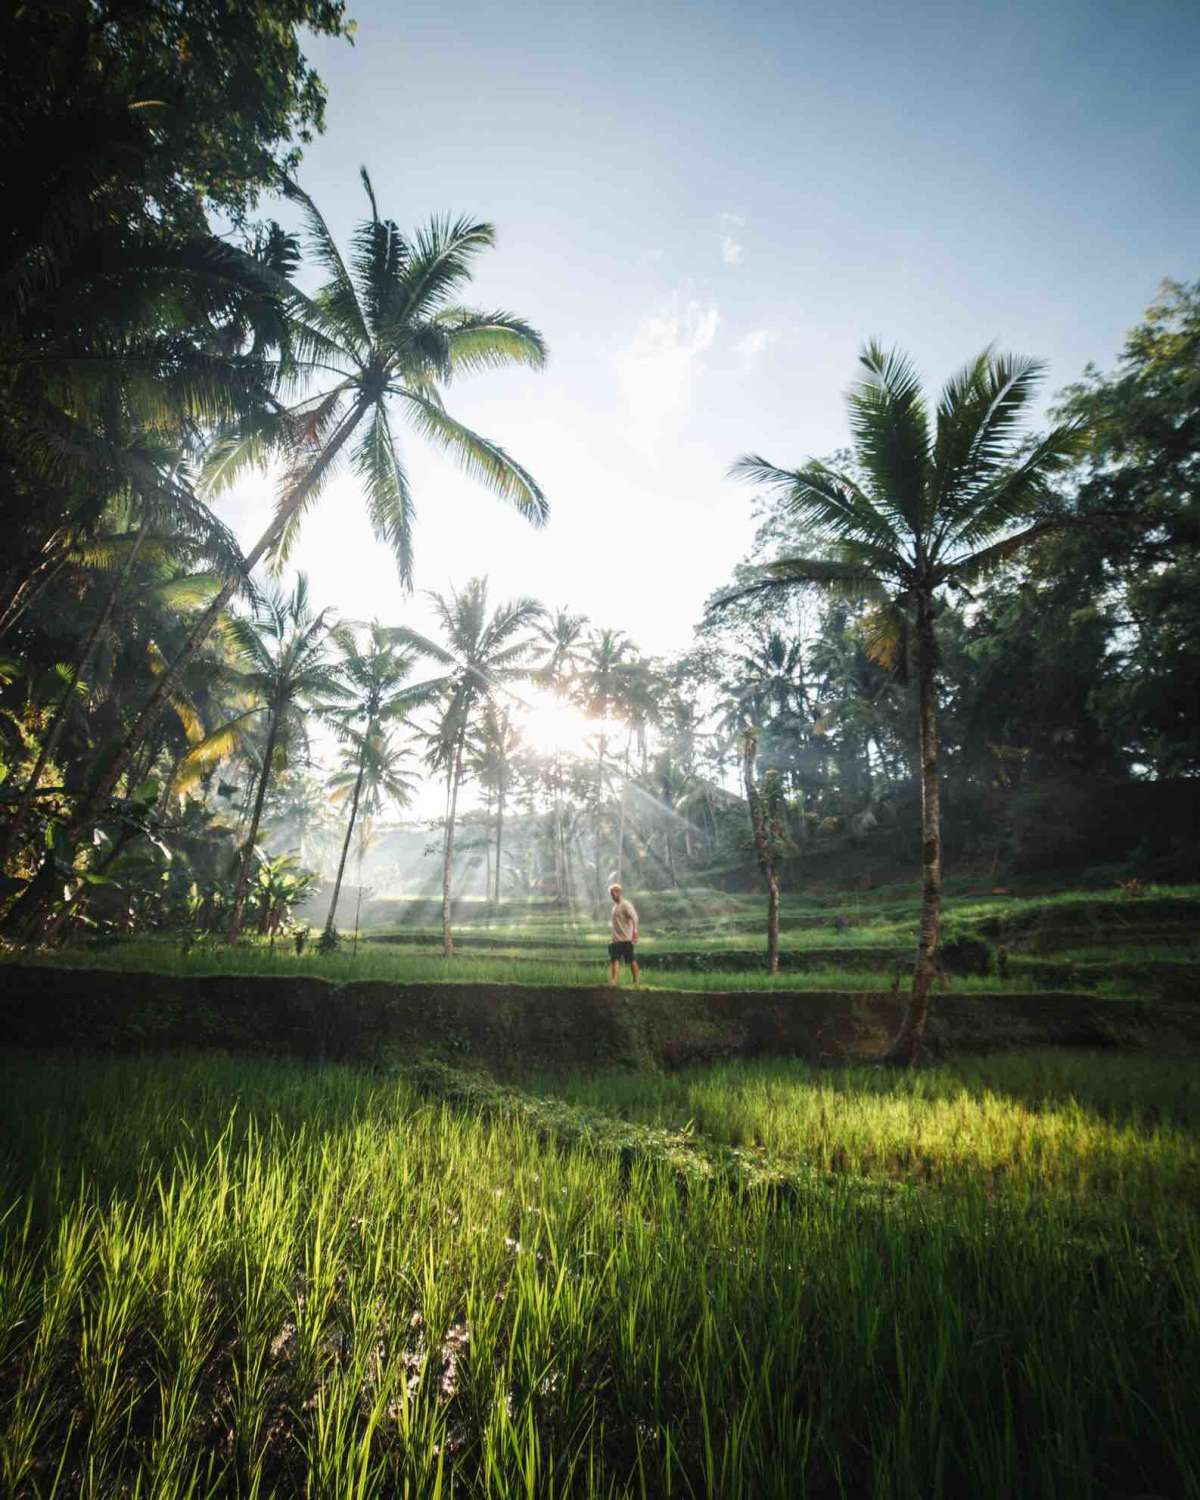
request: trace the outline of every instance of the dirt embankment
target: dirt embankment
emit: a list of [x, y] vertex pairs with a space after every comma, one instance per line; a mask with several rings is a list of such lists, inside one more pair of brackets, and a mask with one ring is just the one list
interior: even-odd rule
[[[136, 1051], [208, 1047], [232, 1051], [378, 1062], [429, 1052], [486, 1063], [500, 1071], [537, 1065], [575, 1069], [601, 1065], [664, 1066], [741, 1054], [795, 1055], [830, 1063], [879, 1052], [899, 1022], [903, 996], [858, 992], [722, 992], [561, 988], [482, 984], [397, 984], [367, 981], [336, 985], [316, 978], [193, 977], [9, 965], [0, 968], [0, 1022], [6, 1047]], [[1142, 1002], [1097, 1000], [1076, 994], [950, 995], [935, 999], [933, 1037], [947, 1047], [967, 1049], [1040, 1044], [1190, 1046], [1200, 1045], [1200, 1013], [1195, 1009]]]

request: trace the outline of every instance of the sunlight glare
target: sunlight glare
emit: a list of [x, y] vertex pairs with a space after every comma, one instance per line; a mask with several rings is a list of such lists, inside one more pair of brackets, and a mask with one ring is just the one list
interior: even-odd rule
[[622, 726], [610, 720], [589, 718], [579, 706], [545, 688], [529, 687], [521, 692], [522, 702], [514, 714], [525, 739], [534, 750], [544, 753], [559, 751], [576, 756], [592, 754], [595, 737], [602, 733], [613, 736], [622, 731]]

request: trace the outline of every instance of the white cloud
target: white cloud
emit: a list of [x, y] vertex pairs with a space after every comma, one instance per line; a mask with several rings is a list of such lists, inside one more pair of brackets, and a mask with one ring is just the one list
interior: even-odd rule
[[744, 216], [740, 214], [724, 213], [720, 216], [721, 233], [720, 238], [721, 259], [728, 265], [737, 265], [743, 261], [745, 245], [736, 237], [735, 232], [744, 226]]
[[630, 434], [639, 445], [659, 444], [664, 427], [678, 429], [687, 417], [696, 380], [704, 369], [703, 356], [712, 348], [720, 322], [719, 308], [675, 291], [664, 311], [643, 318], [629, 344], [618, 352], [615, 359], [616, 375]]
[[736, 351], [740, 362], [747, 367], [753, 365], [768, 349], [779, 341], [779, 335], [774, 329], [754, 329], [743, 336], [736, 345]]

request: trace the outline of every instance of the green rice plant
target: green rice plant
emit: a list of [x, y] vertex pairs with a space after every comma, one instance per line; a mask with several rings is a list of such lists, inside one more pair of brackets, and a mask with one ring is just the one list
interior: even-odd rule
[[[798, 1149], [823, 1109], [828, 1171], [781, 1184], [683, 1173], [668, 1155], [610, 1139], [586, 1113], [561, 1137], [537, 1113], [489, 1107], [487, 1088], [441, 1098], [418, 1077], [212, 1057], [7, 1059], [0, 1099], [0, 1205], [22, 1204], [0, 1227], [6, 1321], [0, 1366], [5, 1494], [547, 1496], [831, 1496], [1197, 1494], [1200, 1447], [1191, 1413], [1200, 1364], [1200, 1251], [1190, 1157], [1198, 1105], [1183, 1068], [1142, 1059], [983, 1059], [909, 1080], [851, 1070], [825, 1098], [803, 1070], [791, 1074], [793, 1109], [810, 1122], [780, 1144]], [[760, 1102], [750, 1065], [713, 1071], [712, 1119], [732, 1127], [738, 1097]], [[1135, 1124], [1151, 1141], [1165, 1190], [1154, 1188], [1121, 1131]], [[614, 1076], [601, 1102], [632, 1114], [636, 1096]], [[857, 1110], [890, 1160], [864, 1161]], [[955, 1141], [971, 1114], [964, 1090], [986, 1117], [966, 1147]], [[646, 1114], [674, 1080], [649, 1078], [639, 1106]], [[764, 1065], [768, 1096], [784, 1087], [787, 1070]], [[1103, 1192], [1093, 1161], [1112, 1127]], [[914, 1140], [922, 1108], [949, 1114]], [[1020, 1129], [999, 1106], [1020, 1100], [1030, 1117]], [[1062, 1122], [1039, 1149], [1037, 1113]], [[765, 1122], [778, 1134], [787, 1122], [778, 1096]], [[998, 1150], [1020, 1165], [997, 1176]], [[721, 1117], [717, 1088], [735, 1100]]]
[[802, 1162], [819, 1170], [938, 1185], [973, 1184], [1023, 1196], [1047, 1193], [1085, 1208], [1102, 1194], [1106, 1210], [1152, 1221], [1181, 1207], [1200, 1209], [1200, 1094], [1192, 1061], [1048, 1051], [952, 1060], [939, 1068], [895, 1076], [871, 1067], [826, 1071], [795, 1060], [735, 1061], [661, 1076], [617, 1072], [529, 1080], [532, 1087], [573, 1104], [668, 1130], [690, 1129], [715, 1141]]

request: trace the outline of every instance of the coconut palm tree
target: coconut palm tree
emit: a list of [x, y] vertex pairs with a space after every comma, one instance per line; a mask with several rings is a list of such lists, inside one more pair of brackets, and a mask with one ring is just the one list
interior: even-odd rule
[[540, 620], [535, 631], [542, 648], [541, 659], [532, 680], [560, 695], [567, 693], [586, 656], [585, 633], [588, 621], [583, 613], [574, 613], [562, 606]]
[[796, 517], [807, 524], [823, 556], [784, 557], [762, 569], [757, 580], [722, 597], [717, 607], [756, 591], [813, 585], [874, 602], [873, 643], [877, 655], [894, 655], [909, 635], [916, 664], [922, 815], [922, 899], [917, 954], [909, 1003], [888, 1058], [897, 1063], [912, 1062], [921, 1046], [927, 1024], [929, 992], [935, 975], [942, 881], [937, 727], [935, 622], [940, 591], [965, 585], [1065, 522], [1050, 512], [1048, 480], [1079, 455], [1082, 435], [1077, 425], [1063, 425], [1024, 445], [1019, 432], [1043, 368], [1039, 362], [986, 350], [947, 383], [932, 414], [911, 361], [870, 343], [859, 358], [865, 372], [847, 395], [858, 475], [812, 460], [798, 470], [782, 470], [758, 455], [742, 457], [731, 472], [780, 495]]
[[506, 685], [530, 676], [529, 658], [537, 644], [531, 632], [544, 615], [544, 606], [530, 598], [518, 598], [488, 611], [487, 578], [477, 578], [448, 596], [430, 592], [429, 597], [441, 627], [444, 645], [409, 630], [401, 633], [416, 647], [430, 655], [447, 669], [435, 684], [441, 699], [430, 761], [447, 776], [446, 830], [444, 844], [442, 903], [444, 955], [454, 956], [450, 921], [452, 867], [458, 795], [463, 779], [468, 738], [477, 729], [480, 713]]
[[[494, 885], [489, 881], [489, 899], [496, 905], [500, 903], [504, 820], [507, 798], [512, 776], [512, 762], [521, 745], [521, 736], [511, 721], [510, 708], [490, 700], [484, 705], [471, 767], [479, 783], [485, 788], [488, 798], [488, 823], [491, 823], [491, 802], [494, 797], [496, 806], [495, 861]], [[490, 851], [490, 833], [484, 833]]]
[[[281, 456], [286, 470], [274, 516], [243, 561], [247, 575], [264, 557], [282, 565], [296, 542], [304, 515], [320, 494], [348, 443], [375, 535], [395, 552], [403, 583], [411, 587], [413, 502], [391, 423], [396, 413], [536, 526], [548, 519], [548, 504], [533, 478], [501, 446], [459, 422], [446, 408], [442, 390], [463, 374], [515, 364], [541, 369], [546, 356], [542, 338], [526, 321], [504, 311], [476, 311], [457, 302], [478, 255], [495, 242], [492, 225], [465, 219], [437, 219], [408, 239], [392, 220], [381, 218], [366, 170], [362, 170], [371, 216], [357, 227], [348, 264], [313, 201], [293, 184], [287, 190], [306, 215], [309, 255], [326, 276], [323, 285], [311, 298], [281, 279], [280, 292], [290, 313], [290, 346], [304, 371], [324, 381], [318, 392], [232, 433], [215, 446], [206, 474], [211, 493], [231, 484], [248, 466]], [[239, 580], [229, 579], [159, 682], [81, 808], [71, 831], [77, 841], [109, 799], [190, 659], [218, 621]]]
[[647, 744], [649, 729], [661, 725], [663, 699], [666, 688], [665, 681], [648, 660], [637, 660], [620, 674], [618, 716], [624, 721], [626, 732], [623, 762], [616, 858], [616, 881], [621, 882], [623, 877], [629, 795], [631, 784], [631, 752], [636, 741], [643, 774], [647, 771]]
[[632, 666], [633, 643], [620, 630], [600, 629], [589, 637], [577, 690], [580, 701], [588, 715], [597, 720], [596, 796], [593, 823], [593, 845], [594, 865], [593, 902], [594, 914], [598, 914], [603, 904], [603, 881], [601, 855], [601, 816], [604, 797], [605, 771], [610, 722], [623, 695]]
[[264, 801], [272, 772], [285, 764], [291, 745], [307, 742], [304, 708], [344, 697], [347, 693], [329, 651], [330, 624], [327, 611], [311, 612], [305, 575], [299, 575], [290, 597], [273, 591], [261, 600], [251, 617], [237, 617], [228, 627], [229, 636], [243, 663], [238, 674], [243, 690], [256, 700], [257, 712], [265, 716], [266, 735], [252, 811], [243, 850], [227, 935], [230, 943], [238, 937], [242, 924]]
[[386, 805], [407, 806], [416, 790], [416, 779], [405, 768], [405, 762], [412, 758], [412, 750], [397, 743], [379, 718], [368, 729], [350, 731], [342, 748], [342, 769], [329, 779], [330, 801], [337, 805], [350, 801], [350, 810], [326, 930], [329, 935], [334, 932], [335, 915], [352, 836], [357, 825], [360, 834], [358, 850], [358, 887], [362, 887], [362, 865], [368, 827]]
[[[538, 624], [537, 634], [542, 646], [542, 654], [534, 679], [539, 685], [550, 688], [559, 698], [568, 696], [585, 657], [585, 632], [588, 621], [585, 615], [560, 607]], [[562, 798], [563, 777], [561, 748], [555, 745], [553, 783], [556, 885], [560, 902], [566, 898], [568, 887], [567, 867], [569, 856], [565, 837]]]
[[[370, 773], [381, 786], [386, 773], [381, 760], [385, 748], [398, 768], [401, 752], [390, 745], [385, 732], [387, 727], [404, 721], [409, 713], [430, 695], [427, 686], [407, 682], [414, 664], [414, 653], [398, 645], [398, 633], [375, 622], [369, 626], [365, 643], [362, 647], [350, 631], [343, 631], [338, 669], [343, 687], [349, 695], [345, 703], [331, 706], [325, 714], [348, 750], [355, 767], [349, 798], [349, 815], [326, 923], [326, 933], [333, 934], [345, 867], [362, 796]], [[345, 770], [334, 780], [341, 788]]]

